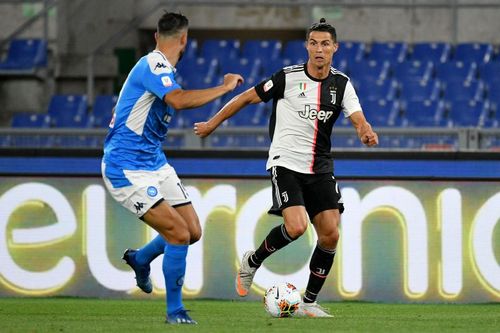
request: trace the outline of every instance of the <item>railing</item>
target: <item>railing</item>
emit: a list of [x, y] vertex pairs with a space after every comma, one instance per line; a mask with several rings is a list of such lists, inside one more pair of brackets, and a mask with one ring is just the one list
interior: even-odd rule
[[[492, 149], [499, 150], [499, 146], [490, 147], [487, 143], [493, 139], [500, 143], [500, 131], [496, 129], [464, 128], [376, 128], [380, 141], [380, 145], [373, 149], [411, 150], [480, 151], [487, 151]], [[0, 147], [16, 149], [21, 147], [42, 148], [101, 148], [107, 133], [107, 129], [45, 128], [38, 129], [0, 128]], [[216, 130], [210, 137], [203, 139], [196, 136], [190, 128], [169, 130], [168, 138], [179, 138], [183, 143], [169, 148], [175, 149], [189, 149], [214, 148], [212, 141], [214, 136], [263, 136], [268, 137], [268, 127], [223, 127]], [[359, 144], [355, 131], [350, 127], [346, 128], [340, 127], [333, 130], [333, 150], [349, 149], [358, 150], [368, 149]], [[222, 149], [254, 149], [263, 150], [267, 149], [268, 144], [263, 144], [254, 147], [250, 146], [231, 146], [215, 147]], [[337, 143], [344, 142], [346, 138], [354, 144], [347, 145]], [[425, 143], [411, 145], [412, 140], [418, 143]], [[406, 143], [398, 145], [398, 140]], [[165, 147], [169, 147], [167, 140]]]

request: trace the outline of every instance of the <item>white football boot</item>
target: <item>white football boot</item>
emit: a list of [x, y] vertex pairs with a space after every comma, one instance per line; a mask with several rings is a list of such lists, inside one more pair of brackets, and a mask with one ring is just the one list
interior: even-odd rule
[[311, 303], [307, 303], [301, 302], [299, 305], [298, 309], [295, 311], [293, 315], [297, 317], [310, 317], [314, 318], [323, 317], [333, 317], [329, 312], [329, 311], [321, 306], [316, 302]]
[[248, 263], [249, 258], [255, 251], [247, 251], [243, 256], [240, 268], [237, 274], [235, 284], [236, 291], [239, 296], [243, 297], [247, 295], [250, 288], [252, 284], [257, 268], [251, 267]]

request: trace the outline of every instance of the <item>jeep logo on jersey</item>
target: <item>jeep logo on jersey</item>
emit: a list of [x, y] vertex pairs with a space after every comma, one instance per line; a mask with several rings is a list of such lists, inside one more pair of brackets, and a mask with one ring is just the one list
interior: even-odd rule
[[333, 113], [332, 111], [322, 111], [324, 110], [317, 111], [316, 109], [312, 109], [310, 105], [305, 105], [305, 110], [301, 112], [298, 113], [301, 118], [313, 120], [317, 119], [326, 123], [326, 121], [332, 117]]

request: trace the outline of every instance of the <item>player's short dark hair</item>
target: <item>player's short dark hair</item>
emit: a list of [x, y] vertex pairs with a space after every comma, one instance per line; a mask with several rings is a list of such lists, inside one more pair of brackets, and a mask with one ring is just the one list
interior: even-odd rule
[[331, 25], [327, 23], [325, 18], [321, 18], [319, 22], [320, 23], [315, 23], [311, 25], [307, 31], [306, 38], [307, 41], [311, 32], [314, 31], [329, 32], [334, 42], [337, 42], [337, 38], [336, 29]]
[[187, 28], [189, 23], [188, 19], [183, 15], [179, 13], [165, 12], [158, 21], [157, 26], [157, 31], [160, 35], [165, 36], [170, 36], [174, 35], [183, 30]]

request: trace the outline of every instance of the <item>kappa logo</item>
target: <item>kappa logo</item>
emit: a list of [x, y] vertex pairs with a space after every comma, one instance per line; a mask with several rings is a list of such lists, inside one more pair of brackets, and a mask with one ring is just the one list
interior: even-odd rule
[[146, 203], [140, 202], [136, 202], [134, 205], [135, 210], [136, 208], [136, 213], [140, 213], [143, 208], [144, 208], [144, 204]]
[[302, 118], [306, 119], [315, 120], [317, 119], [325, 123], [332, 117], [333, 113], [332, 111], [326, 111], [313, 109], [310, 105], [305, 105], [305, 107], [304, 111], [299, 112], [299, 116]]
[[162, 69], [160, 68], [167, 68], [167, 65], [163, 63], [159, 62], [158, 62], [155, 67], [154, 70], [158, 69], [158, 68]]

